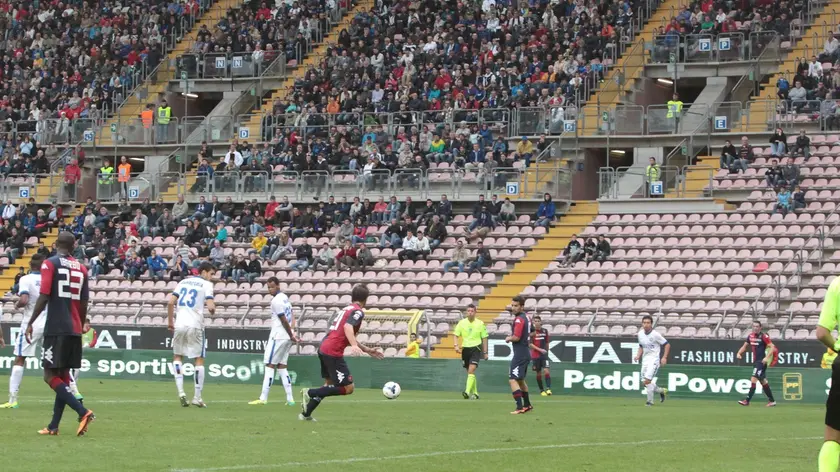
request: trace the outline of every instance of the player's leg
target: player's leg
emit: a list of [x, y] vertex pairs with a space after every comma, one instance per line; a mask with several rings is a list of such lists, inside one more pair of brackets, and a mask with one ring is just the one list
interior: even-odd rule
[[315, 389], [309, 389], [304, 396], [307, 402], [300, 417], [302, 419], [310, 419], [312, 413], [324, 398], [331, 396], [352, 394], [354, 390], [353, 380], [344, 358], [337, 358], [330, 356], [319, 354], [322, 364], [322, 373], [325, 367], [333, 386], [325, 386]]
[[75, 398], [82, 401], [84, 397], [80, 392], [78, 386], [78, 377], [80, 373], [80, 369], [70, 369], [69, 372], [70, 382], [69, 386]]
[[[524, 378], [518, 381], [519, 387], [522, 392], [523, 405], [523, 409], [527, 412], [532, 410], [533, 408], [530, 401], [529, 392], [528, 386]], [[527, 367], [525, 370], [527, 371]]]
[[546, 388], [545, 392], [548, 396], [552, 395], [551, 386], [551, 379], [549, 365], [549, 361], [544, 359], [543, 364], [543, 376]]
[[754, 366], [753, 373], [750, 379], [751, 385], [748, 394], [747, 398], [738, 402], [740, 404], [744, 406], [748, 406], [754, 395], [756, 391], [756, 387], [759, 380], [758, 375], [760, 375], [759, 368]]
[[540, 391], [541, 395], [545, 396], [547, 395], [544, 390], [544, 386], [543, 382], [542, 373], [539, 360], [535, 358], [532, 368], [535, 372], [537, 384]]
[[522, 388], [525, 382], [521, 382], [524, 378], [528, 367], [527, 362], [523, 363], [520, 359], [515, 358], [511, 360], [509, 376], [509, 382], [516, 405], [516, 410], [511, 414], [520, 414], [525, 412], [524, 400], [527, 393]]
[[272, 339], [267, 343], [264, 355], [265, 370], [261, 393], [259, 399], [248, 403], [252, 405], [260, 405], [266, 403], [270, 389], [274, 381], [276, 372], [275, 367], [276, 362], [275, 358], [276, 356], [277, 344], [275, 339]]
[[[0, 406], [1, 409], [18, 408], [18, 393], [25, 369], [25, 364], [26, 358], [17, 354], [18, 349], [16, 345], [15, 352], [16, 350], [16, 355], [13, 366], [11, 370], [9, 386], [9, 402]], [[23, 333], [18, 336], [23, 338]]]
[[467, 369], [467, 377], [466, 390], [464, 393], [465, 399], [471, 396], [474, 398], [478, 398], [477, 385], [477, 379], [475, 374], [477, 370], [478, 364], [470, 363]]
[[292, 388], [291, 378], [287, 369], [288, 358], [292, 345], [292, 340], [283, 340], [278, 347], [277, 360], [277, 372], [279, 375], [286, 394], [286, 404], [290, 406], [295, 405]]
[[85, 433], [88, 423], [94, 419], [93, 412], [83, 406], [81, 402], [74, 397], [69, 388], [69, 369], [78, 367], [81, 363], [81, 341], [78, 337], [66, 336], [56, 336], [44, 340], [44, 355], [42, 360], [44, 367], [44, 380], [56, 393], [53, 420], [47, 428], [51, 431], [57, 431], [64, 405], [70, 406], [79, 415], [80, 425], [77, 434], [81, 435]]
[[762, 376], [760, 381], [764, 392], [768, 399], [767, 407], [777, 406], [769, 383], [766, 378], [766, 371]]
[[653, 384], [653, 380], [655, 373], [655, 365], [652, 363], [647, 363], [643, 362], [641, 371], [641, 375], [646, 395], [646, 406], [652, 406], [655, 390], [655, 384]]
[[464, 399], [468, 399], [471, 391], [472, 382], [470, 374], [474, 374], [474, 370], [471, 371], [470, 356], [470, 349], [465, 347], [466, 348], [462, 348], [461, 355], [462, 364], [464, 369], [467, 370], [467, 377], [465, 387], [462, 395]]
[[825, 426], [824, 442], [819, 453], [818, 464], [818, 472], [836, 472], [840, 466], [840, 367], [836, 361], [832, 366], [831, 386], [826, 403]]
[[195, 362], [194, 389], [194, 397], [191, 403], [191, 405], [203, 408], [207, 407], [203, 400], [202, 393], [203, 391], [205, 376], [204, 358], [203, 355], [197, 357]]
[[173, 337], [173, 348], [176, 352], [173, 356], [173, 373], [180, 402], [182, 406], [187, 407], [189, 406], [184, 389], [184, 380], [182, 356], [175, 347], [175, 341]]

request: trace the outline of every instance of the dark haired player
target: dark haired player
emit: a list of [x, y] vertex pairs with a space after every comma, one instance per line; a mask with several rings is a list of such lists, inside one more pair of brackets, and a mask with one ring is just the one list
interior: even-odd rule
[[95, 418], [93, 411], [85, 408], [79, 400], [75, 398], [70, 389], [70, 369], [77, 369], [81, 367], [82, 353], [82, 327], [86, 321], [89, 294], [87, 269], [71, 255], [75, 246], [75, 239], [71, 232], [61, 232], [58, 236], [56, 244], [57, 254], [45, 260], [41, 266], [40, 294], [36, 303], [25, 334], [27, 342], [32, 342], [33, 327], [37, 318], [47, 307], [48, 311], [44, 332], [42, 356], [42, 363], [44, 370], [44, 380], [56, 393], [52, 422], [38, 433], [44, 435], [58, 435], [60, 422], [66, 404], [79, 414], [78, 436], [85, 435], [89, 425]]
[[756, 383], [760, 381], [764, 392], [768, 399], [767, 407], [773, 407], [777, 405], [766, 377], [766, 369], [771, 366], [775, 365], [778, 357], [778, 352], [767, 334], [762, 332], [762, 324], [758, 321], [753, 321], [752, 330], [744, 343], [737, 353], [737, 358], [741, 359], [748, 346], [752, 348], [754, 367], [751, 378], [751, 386], [747, 398], [738, 402], [740, 404], [744, 406], [749, 406], [751, 400], [756, 390]]
[[514, 315], [512, 334], [506, 337], [504, 341], [512, 344], [513, 356], [510, 363], [509, 382], [516, 405], [516, 410], [510, 414], [523, 414], [533, 410], [529, 397], [528, 389], [525, 379], [531, 357], [529, 348], [530, 344], [529, 340], [531, 328], [531, 324], [524, 312], [525, 301], [523, 297], [517, 296], [512, 299], [510, 312]]
[[454, 352], [461, 354], [462, 363], [468, 374], [465, 389], [462, 394], [464, 399], [480, 399], [477, 389], [477, 380], [475, 374], [481, 358], [488, 359], [488, 335], [486, 327], [483, 321], [476, 317], [476, 308], [475, 304], [468, 304], [466, 311], [466, 318], [461, 319], [453, 331]]
[[[836, 356], [832, 364], [831, 385], [826, 403], [824, 439], [818, 458], [818, 472], [836, 472], [840, 466], [840, 356]], [[840, 278], [835, 278], [827, 288], [816, 330], [816, 337], [824, 345], [835, 352], [840, 351], [840, 340], [835, 339], [832, 333], [840, 324]]]
[[[548, 357], [549, 335], [548, 330], [541, 325], [541, 316], [534, 316], [532, 320], [533, 324], [530, 335], [531, 336], [530, 343], [532, 367], [536, 374], [537, 383], [542, 396], [548, 396], [552, 395], [551, 388], [551, 380], [549, 366], [550, 361]], [[543, 382], [543, 376], [545, 380], [545, 389]]]
[[353, 379], [344, 358], [344, 350], [350, 345], [352, 354], [359, 355], [366, 353], [375, 358], [381, 359], [385, 356], [382, 352], [359, 343], [356, 337], [362, 324], [365, 313], [364, 308], [370, 292], [365, 285], [355, 285], [351, 293], [351, 305], [345, 308], [329, 327], [329, 332], [322, 342], [319, 349], [318, 354], [321, 366], [321, 375], [325, 382], [324, 386], [319, 388], [302, 390], [302, 413], [298, 416], [300, 420], [314, 421], [311, 415], [325, 397], [339, 395], [349, 395], [353, 393], [354, 389]]

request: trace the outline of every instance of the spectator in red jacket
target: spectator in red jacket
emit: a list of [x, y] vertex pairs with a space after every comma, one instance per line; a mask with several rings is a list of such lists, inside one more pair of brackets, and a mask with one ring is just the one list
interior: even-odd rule
[[68, 199], [72, 201], [76, 201], [76, 188], [78, 183], [81, 179], [81, 170], [76, 159], [72, 159], [69, 164], [65, 167], [64, 174], [65, 190], [68, 196]]
[[336, 259], [336, 270], [340, 272], [342, 263], [351, 269], [357, 266], [357, 262], [356, 258], [358, 253], [349, 240], [345, 241], [344, 245], [341, 251], [337, 254]]

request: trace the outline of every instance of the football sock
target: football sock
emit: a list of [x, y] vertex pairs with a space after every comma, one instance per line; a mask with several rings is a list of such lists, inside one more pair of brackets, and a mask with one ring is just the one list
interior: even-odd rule
[[755, 393], [756, 389], [756, 385], [755, 383], [751, 383], [751, 387], [750, 387], [747, 399], [748, 402], [751, 401], [751, 400]]
[[551, 378], [550, 374], [546, 373], [544, 376], [545, 385], [549, 391], [551, 388]]
[[173, 364], [173, 371], [178, 392], [179, 396], [185, 396], [184, 389], [184, 382], [183, 367], [181, 361], [174, 361]]
[[291, 379], [287, 369], [283, 368], [276, 371], [278, 372], [283, 386], [286, 393], [287, 402], [291, 402], [294, 401], [294, 395], [293, 395]]
[[522, 409], [523, 393], [521, 390], [517, 390], [512, 393], [514, 400], [515, 400], [517, 409]]
[[317, 397], [322, 398], [339, 395], [346, 395], [346, 388], [342, 386], [325, 386], [318, 388], [309, 390], [309, 396], [313, 398]]
[[48, 426], [48, 429], [53, 430], [57, 430], [63, 415], [65, 404], [64, 400], [57, 394], [56, 395], [54, 405], [53, 416], [51, 421]]
[[9, 402], [14, 403], [17, 399], [19, 389], [25, 369], [24, 366], [19, 366], [15, 365], [12, 368], [10, 379], [9, 388], [10, 398]]
[[542, 375], [538, 373], [536, 377], [537, 383], [540, 391], [543, 391], [544, 389]]
[[275, 371], [274, 367], [266, 367], [264, 377], [261, 394], [259, 399], [263, 401], [267, 401], [268, 395], [274, 379]]
[[646, 386], [647, 400], [648, 404], [653, 402], [654, 392], [654, 385], [655, 384], [651, 383], [647, 385]]
[[522, 394], [523, 404], [525, 407], [529, 407], [532, 405], [531, 404], [528, 391], [523, 391]]
[[653, 386], [653, 392], [656, 393], [661, 393], [662, 391], [662, 390], [659, 386], [652, 382], [649, 384]]
[[202, 393], [205, 377], [205, 368], [202, 364], [201, 366], [196, 366], [195, 370], [195, 385], [194, 394], [195, 398], [200, 399], [202, 398]]
[[309, 417], [307, 416], [311, 416], [312, 412], [317, 408], [320, 403], [322, 399], [321, 397], [311, 397], [306, 407], [306, 411], [304, 412], [304, 416]]
[[50, 387], [56, 392], [57, 397], [61, 399], [67, 405], [77, 412], [80, 417], [89, 411], [83, 406], [79, 400], [77, 400], [71, 392], [66, 380], [70, 380], [68, 375], [67, 378], [63, 379], [58, 377], [53, 377], [49, 382]]
[[768, 398], [770, 402], [774, 402], [775, 401], [770, 387], [769, 382], [762, 386], [765, 394]]
[[820, 451], [818, 460], [819, 468], [819, 472], [836, 472], [840, 466], [840, 444], [834, 441], [825, 441]]
[[466, 382], [466, 386], [465, 391], [468, 395], [472, 393], [476, 383], [476, 378], [474, 374], [468, 374]]
[[77, 385], [76, 379], [77, 379], [79, 373], [79, 369], [70, 369], [69, 373], [70, 379], [69, 385], [71, 393], [75, 396], [79, 396], [79, 391]]

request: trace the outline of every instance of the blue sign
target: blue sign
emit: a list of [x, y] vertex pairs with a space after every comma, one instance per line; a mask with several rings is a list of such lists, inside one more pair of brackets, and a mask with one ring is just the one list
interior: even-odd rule
[[92, 130], [85, 130], [83, 133], [83, 140], [86, 142], [93, 142], [94, 140], [94, 131]]
[[654, 182], [650, 182], [650, 195], [663, 195], [663, 190], [664, 190], [662, 181], [652, 181]]
[[239, 131], [239, 138], [242, 139], [247, 139], [249, 138], [250, 132], [248, 128], [240, 128]]
[[714, 128], [716, 131], [719, 130], [727, 130], [728, 128], [728, 117], [726, 116], [715, 116], [714, 121]]
[[128, 191], [128, 195], [129, 199], [138, 199], [140, 194], [140, 192], [139, 187], [133, 186], [134, 187], [129, 187]]
[[711, 43], [711, 39], [709, 38], [700, 38], [699, 41], [699, 51], [702, 52], [709, 52], [712, 50]]
[[19, 187], [19, 198], [24, 199], [28, 199], [30, 195], [30, 189], [29, 187], [25, 187], [21, 186], [23, 187]]
[[519, 182], [517, 181], [510, 181], [506, 183], [506, 194], [509, 195], [519, 195]]
[[564, 120], [563, 125], [564, 132], [575, 132], [576, 130], [576, 120]]
[[217, 57], [215, 60], [215, 65], [216, 69], [225, 69], [226, 67], [226, 61], [225, 57]]
[[232, 67], [235, 68], [242, 68], [242, 64], [243, 58], [238, 56], [232, 58]]
[[719, 37], [718, 40], [718, 50], [721, 51], [729, 51], [731, 48], [731, 39], [728, 37]]

